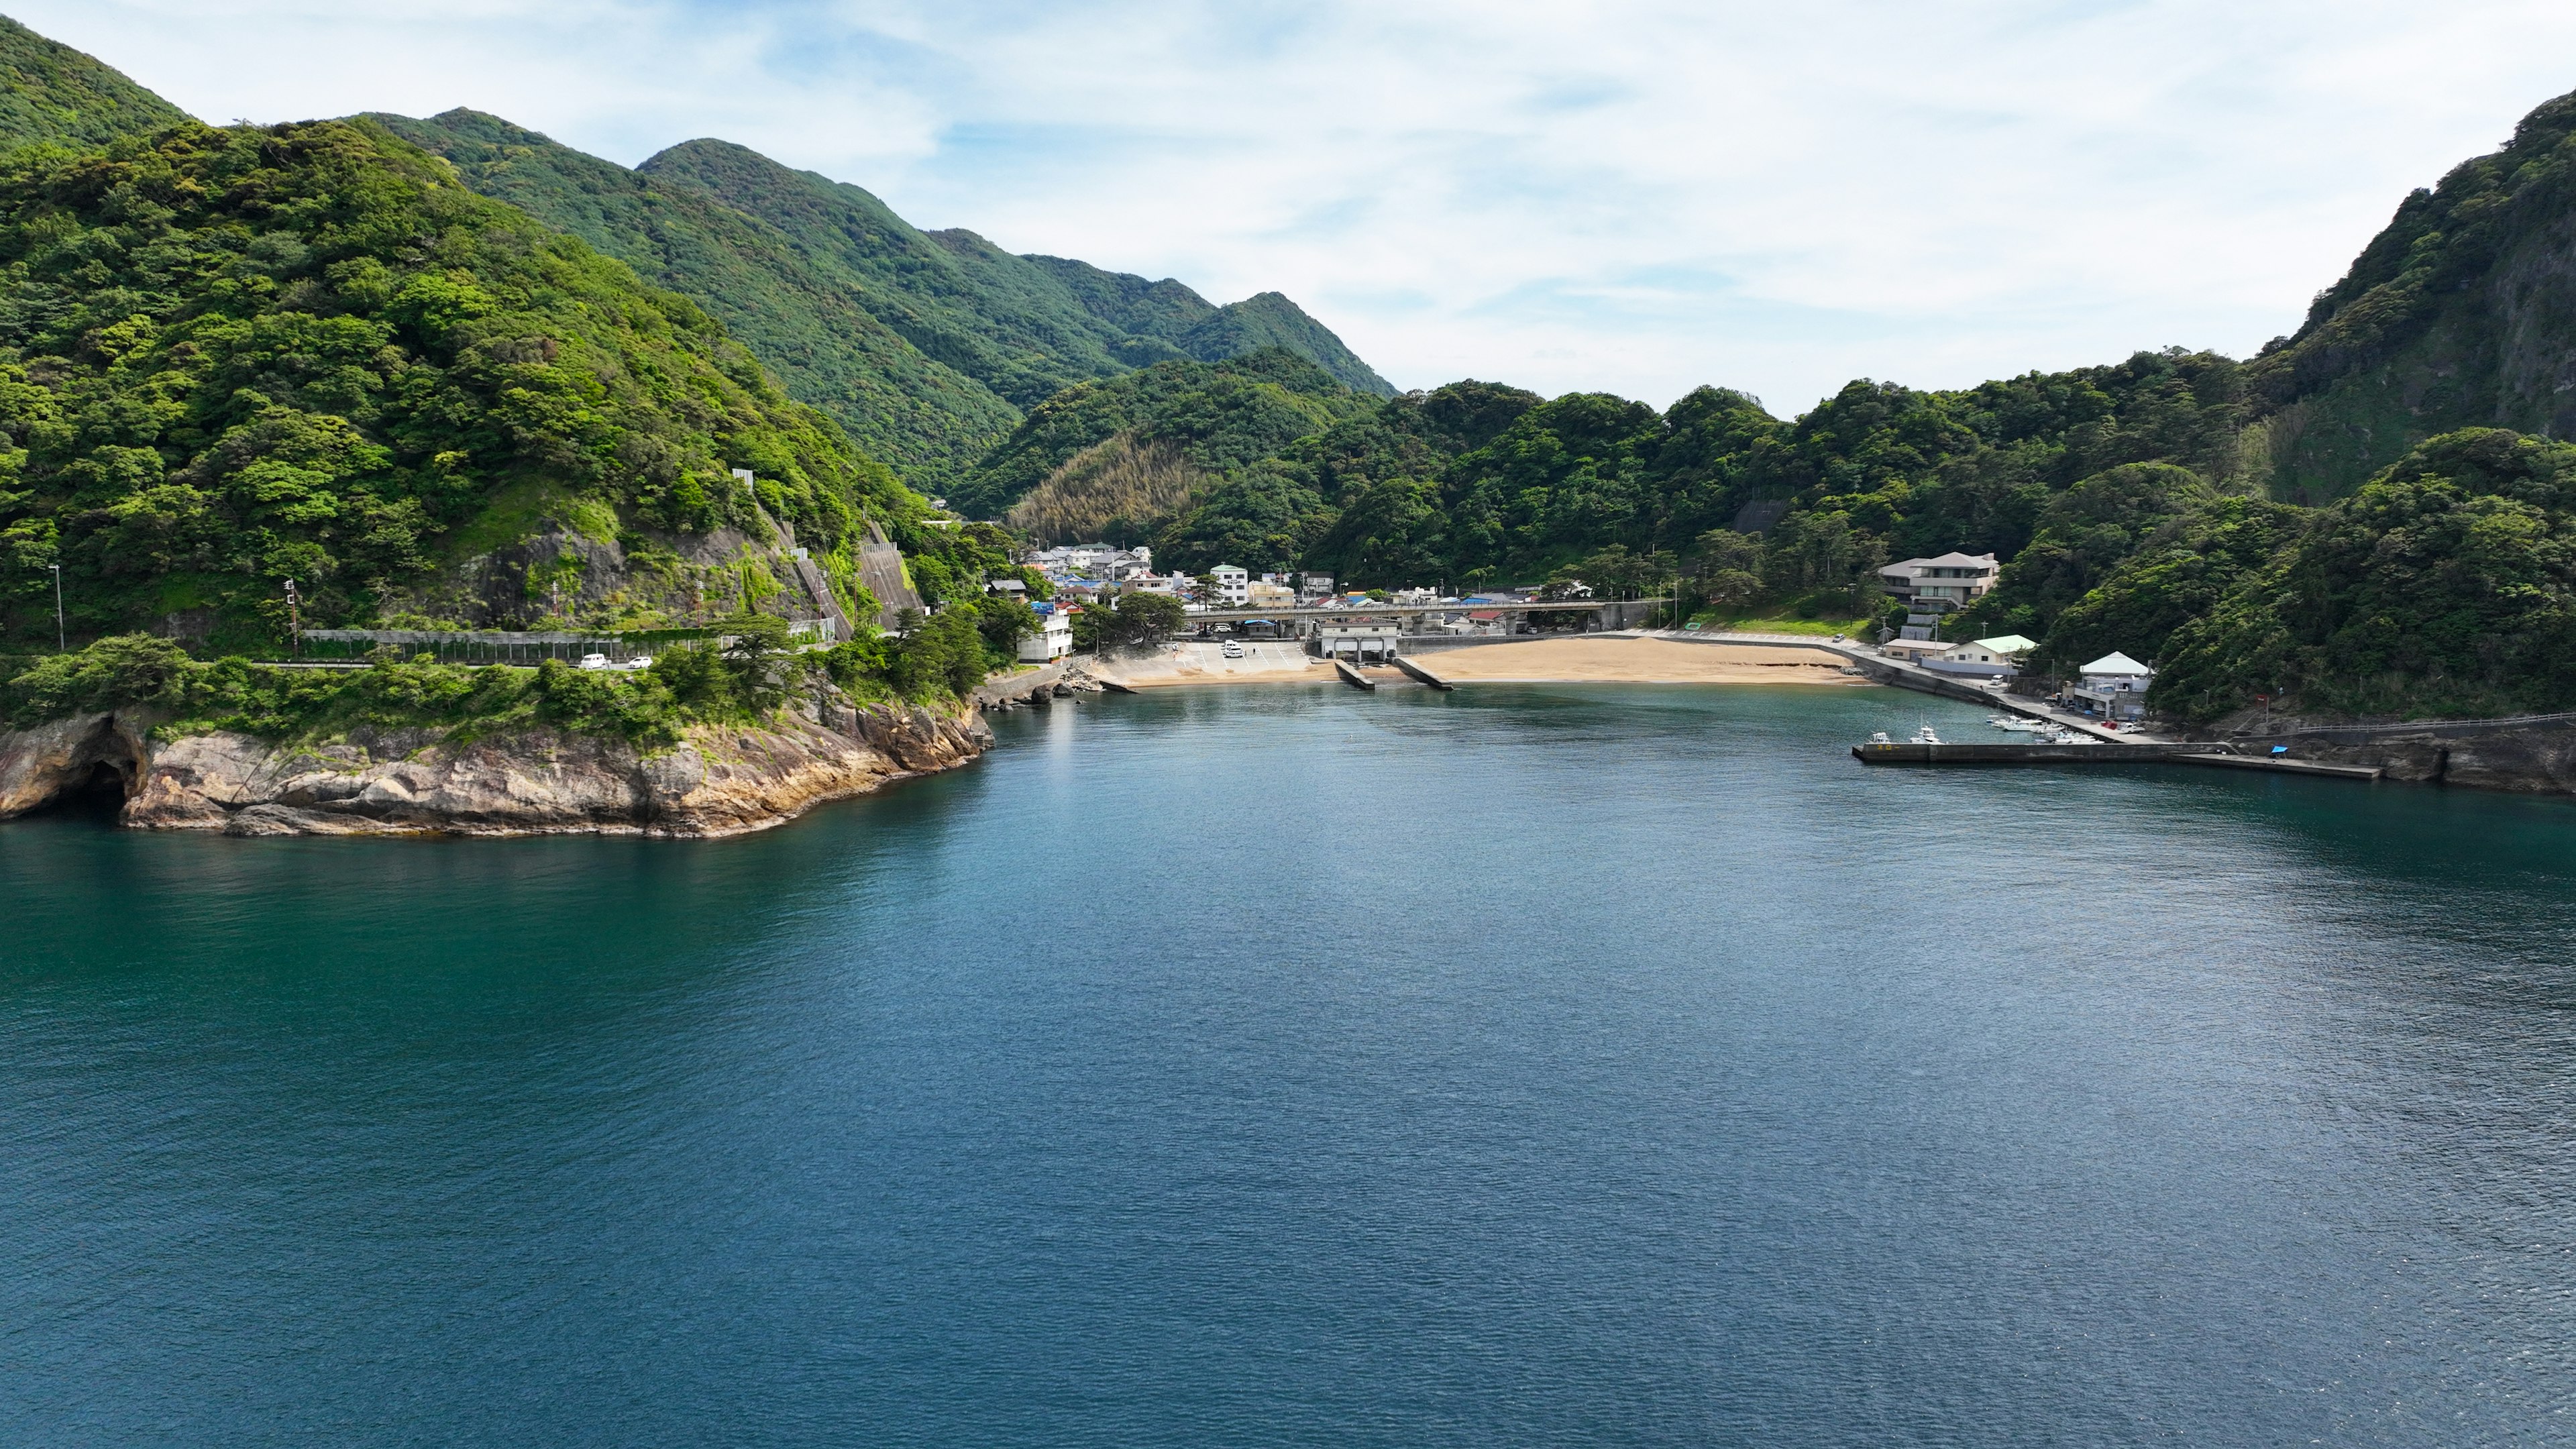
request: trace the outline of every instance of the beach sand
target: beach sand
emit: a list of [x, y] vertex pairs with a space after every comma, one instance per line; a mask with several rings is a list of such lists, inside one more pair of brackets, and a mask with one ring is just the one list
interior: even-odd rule
[[1840, 673], [1844, 660], [1822, 651], [1789, 646], [1684, 642], [1670, 639], [1575, 636], [1441, 650], [1419, 655], [1419, 663], [1451, 682], [1590, 682], [1847, 685], [1867, 682], [1857, 677]]
[[[1866, 681], [1839, 673], [1843, 660], [1822, 651], [1784, 646], [1682, 642], [1669, 639], [1573, 636], [1428, 651], [1416, 657], [1423, 666], [1453, 682], [1586, 682], [1764, 684], [1854, 684]], [[1246, 642], [1244, 659], [1226, 660], [1219, 644], [1171, 644], [1149, 653], [1120, 656], [1113, 661], [1115, 677], [1134, 688], [1213, 683], [1297, 681], [1329, 682], [1337, 678], [1328, 662], [1307, 656], [1297, 643]]]

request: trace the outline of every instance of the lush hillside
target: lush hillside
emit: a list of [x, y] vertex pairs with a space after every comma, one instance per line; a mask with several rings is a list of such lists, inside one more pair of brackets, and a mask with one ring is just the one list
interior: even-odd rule
[[1239, 302], [1212, 307], [1196, 293], [1174, 280], [1151, 281], [1135, 275], [1108, 272], [1081, 261], [1034, 255], [1025, 259], [1050, 271], [1089, 313], [1123, 332], [1169, 343], [1175, 355], [1215, 362], [1276, 346], [1312, 361], [1355, 391], [1393, 397], [1396, 390], [1346, 347], [1341, 340], [1279, 292], [1264, 292]]
[[1066, 390], [1034, 410], [951, 496], [956, 506], [974, 514], [999, 513], [1036, 491], [1077, 456], [1122, 434], [1176, 444], [1189, 466], [1211, 475], [1253, 463], [1372, 404], [1302, 357], [1275, 349], [1224, 362], [1169, 361], [1119, 377]]
[[1219, 360], [1276, 345], [1300, 353], [1351, 384], [1385, 394], [1393, 389], [1294, 304], [1272, 292], [1217, 308], [1177, 281], [1152, 282], [1057, 259], [1016, 257], [968, 231], [920, 232], [863, 189], [787, 168], [733, 143], [699, 139], [670, 148], [630, 171], [485, 114], [460, 109], [423, 120], [382, 114], [371, 118], [452, 162], [467, 185], [571, 233], [708, 308], [779, 377], [790, 395], [831, 413], [860, 442], [929, 492], [949, 491], [1028, 409], [1068, 387], [1173, 359]]
[[[814, 257], [830, 260], [863, 284], [880, 317], [929, 354], [980, 380], [1023, 409], [1072, 384], [1178, 356], [1216, 362], [1270, 345], [1305, 355], [1350, 386], [1389, 395], [1393, 390], [1321, 325], [1276, 292], [1219, 308], [1176, 281], [1153, 282], [1057, 259], [1016, 256], [968, 230], [917, 231], [864, 189], [784, 167], [739, 145], [699, 139], [670, 148], [641, 164], [645, 174], [697, 184], [726, 203], [782, 230]], [[1143, 308], [1122, 299], [1151, 297]]]
[[2432, 189], [2413, 192], [2340, 281], [2320, 294], [2295, 335], [2268, 348], [2247, 370], [2265, 431], [2272, 488], [2284, 498], [2315, 502], [2345, 494], [2429, 436], [2468, 426], [2497, 426], [2560, 438], [2576, 428], [2576, 193], [2576, 95], [2546, 103], [2526, 117], [2505, 149], [2461, 164]]
[[1597, 393], [1549, 399], [1480, 381], [1382, 401], [1351, 392], [1284, 352], [1222, 365], [1176, 363], [1067, 391], [1032, 413], [959, 489], [968, 507], [999, 510], [1029, 497], [1056, 511], [1061, 470], [1115, 437], [1173, 440], [1202, 475], [1187, 504], [1155, 521], [1155, 539], [1183, 566], [1311, 567], [1362, 583], [1529, 583], [1606, 547], [1691, 564], [1708, 533], [1771, 528], [1782, 557], [1770, 574], [1776, 589], [1846, 591], [1888, 557], [1961, 548], [2014, 555], [2040, 537], [2049, 566], [2032, 568], [1996, 611], [2038, 629], [2134, 546], [2134, 523], [2106, 519], [2124, 464], [2163, 463], [2203, 493], [2251, 489], [2240, 450], [2243, 408], [2239, 366], [2213, 354], [2143, 353], [2120, 365], [2013, 379], [1947, 394], [1860, 381], [1798, 420], [1779, 421], [1742, 394], [1702, 387], [1665, 410]]
[[0, 149], [47, 141], [84, 149], [124, 136], [146, 132], [186, 119], [184, 112], [90, 56], [50, 40], [5, 17], [0, 17]]
[[970, 465], [1018, 420], [1019, 412], [976, 380], [929, 358], [875, 316], [858, 280], [810, 257], [797, 242], [693, 187], [619, 167], [482, 113], [458, 109], [424, 120], [385, 115], [370, 118], [453, 163], [469, 188], [511, 204], [627, 263], [647, 280], [690, 297], [718, 317], [779, 379], [790, 396], [828, 412], [867, 450], [934, 492]]
[[[648, 618], [682, 603], [757, 603], [780, 590], [762, 559], [775, 518], [842, 563], [864, 518], [908, 528], [921, 504], [820, 414], [791, 402], [707, 313], [570, 237], [464, 188], [441, 162], [365, 122], [212, 129], [189, 122], [88, 155], [29, 149], [0, 160], [0, 528], [10, 636], [51, 640], [47, 565], [58, 563], [76, 633], [144, 627], [236, 643], [276, 637], [284, 580], [298, 581], [309, 625], [420, 615], [471, 623], [518, 623], [549, 615]], [[730, 469], [756, 470], [757, 492], [736, 488]], [[494, 551], [517, 548], [512, 566], [495, 570]]]
[[2113, 637], [2150, 638], [2161, 668], [2153, 698], [2160, 709], [2190, 719], [2213, 720], [2268, 696], [2309, 712], [2364, 716], [2492, 716], [2576, 706], [2576, 662], [2566, 646], [2576, 635], [2576, 447], [2495, 429], [2471, 429], [2428, 440], [2351, 496], [2318, 511], [2238, 500], [2203, 512], [2116, 572], [2063, 622], [2093, 636], [2067, 639], [2069, 657]]

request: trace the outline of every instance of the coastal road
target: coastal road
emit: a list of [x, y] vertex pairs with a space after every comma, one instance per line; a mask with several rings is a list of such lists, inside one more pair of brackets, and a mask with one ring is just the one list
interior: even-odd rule
[[[1854, 641], [1835, 642], [1809, 635], [1724, 631], [1662, 631], [1638, 631], [1637, 636], [1717, 643], [1784, 645], [1812, 648], [1893, 673], [1900, 682], [1935, 694], [1963, 682], [1880, 653], [1874, 647]], [[2000, 690], [1979, 690], [1980, 696], [1995, 709], [2045, 721], [2112, 744], [2163, 743], [2155, 736], [2133, 731], [2113, 731], [2074, 712], [2057, 709], [2033, 698], [2011, 696]]]

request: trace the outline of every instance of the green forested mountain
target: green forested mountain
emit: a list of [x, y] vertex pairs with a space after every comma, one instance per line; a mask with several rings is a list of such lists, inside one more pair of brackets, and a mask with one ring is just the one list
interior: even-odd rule
[[2427, 437], [2469, 426], [2490, 426], [2555, 437], [2576, 435], [2576, 204], [2576, 95], [2545, 103], [2523, 120], [2506, 148], [2459, 165], [2434, 188], [2411, 193], [2340, 281], [2320, 294], [2297, 333], [2270, 346], [2247, 368], [2253, 398], [2263, 420], [2270, 486], [2279, 496], [2313, 502], [2346, 494]]
[[[1673, 577], [1708, 606], [1845, 617], [1879, 607], [1875, 571], [1887, 559], [1960, 550], [2005, 558], [2001, 586], [1951, 629], [2031, 634], [2054, 669], [2118, 648], [2162, 663], [2161, 706], [2206, 720], [2264, 693], [2347, 714], [2574, 708], [2571, 466], [2576, 366], [2576, 96], [2539, 107], [2505, 148], [2412, 195], [2296, 331], [2249, 362], [2180, 349], [1939, 393], [1863, 379], [1794, 420], [1706, 386], [1664, 409], [1597, 393], [1548, 398], [1476, 380], [1402, 397], [1276, 293], [1217, 308], [1187, 288], [909, 226], [872, 196], [714, 140], [684, 143], [630, 172], [481, 114], [219, 131], [198, 126], [101, 66], [13, 27], [0, 30], [1, 140], [54, 142], [0, 160], [0, 561], [11, 633], [41, 633], [46, 564], [61, 562], [77, 624], [90, 630], [202, 615], [219, 638], [271, 629], [279, 581], [296, 576], [317, 622], [424, 613], [501, 619], [572, 576], [581, 608], [649, 612], [709, 580], [708, 548], [754, 550], [769, 518], [793, 527], [843, 587], [861, 518], [892, 531], [934, 599], [966, 594], [1000, 560], [991, 531], [924, 527], [921, 501], [868, 454], [1042, 539], [1106, 532], [1155, 543], [1171, 565], [1321, 569], [1354, 584], [1522, 584], [1572, 574], [1620, 588]], [[459, 570], [506, 553], [525, 569], [466, 587]], [[732, 467], [759, 473], [757, 497], [729, 487]]]
[[0, 148], [47, 142], [85, 148], [187, 119], [184, 112], [90, 56], [50, 40], [5, 17], [0, 17]]
[[1213, 307], [1195, 292], [1170, 278], [1155, 282], [1131, 274], [1111, 273], [1077, 260], [1033, 255], [1025, 259], [1051, 272], [1094, 317], [1128, 335], [1170, 343], [1174, 355], [1213, 363], [1275, 346], [1308, 359], [1335, 379], [1360, 392], [1392, 397], [1396, 390], [1319, 323], [1279, 292], [1264, 292], [1239, 302]]
[[630, 171], [481, 113], [457, 109], [425, 120], [383, 115], [372, 118], [454, 163], [468, 185], [574, 234], [711, 309], [779, 375], [792, 396], [833, 413], [855, 437], [929, 491], [945, 491], [1030, 408], [1067, 387], [1172, 359], [1220, 360], [1271, 345], [1289, 347], [1363, 389], [1393, 392], [1328, 331], [1275, 292], [1216, 308], [1177, 281], [1152, 282], [1057, 259], [1016, 257], [968, 231], [920, 232], [863, 189], [785, 167], [735, 144], [705, 139], [673, 146]]
[[[872, 285], [885, 321], [1024, 409], [1074, 382], [1178, 357], [1216, 362], [1270, 345], [1298, 352], [1353, 388], [1389, 396], [1395, 390], [1294, 303], [1274, 292], [1217, 308], [1171, 278], [1156, 282], [1056, 258], [1016, 256], [965, 229], [918, 232], [862, 188], [786, 168], [744, 147], [700, 139], [672, 147], [641, 163], [645, 174], [693, 182], [730, 205], [782, 229], [814, 256], [830, 258]], [[1125, 300], [1151, 296], [1141, 308]]]
[[[2353, 495], [2287, 528], [2272, 527], [2277, 548], [2210, 549], [2209, 580], [2227, 587], [2171, 633], [2157, 684], [2160, 707], [2189, 718], [2212, 719], [2249, 704], [2256, 693], [2291, 697], [2304, 709], [2340, 715], [2497, 716], [2568, 709], [2576, 700], [2576, 447], [2497, 429], [2468, 429], [2427, 440]], [[2171, 593], [2134, 564], [2100, 592], [2103, 608]]]
[[[302, 586], [306, 624], [357, 622], [422, 611], [472, 622], [565, 611], [562, 594], [639, 617], [710, 580], [685, 568], [678, 551], [729, 527], [756, 541], [775, 517], [841, 564], [863, 519], [907, 527], [922, 505], [824, 416], [789, 400], [720, 325], [687, 299], [641, 285], [626, 266], [460, 185], [439, 161], [365, 122], [215, 129], [188, 122], [87, 155], [37, 148], [0, 157], [0, 539], [9, 634], [51, 637], [47, 565], [59, 563], [74, 627], [85, 633], [155, 625], [224, 642], [274, 637], [284, 579]], [[535, 536], [563, 538], [562, 551], [502, 580], [459, 577], [472, 558]], [[622, 550], [626, 566], [603, 576], [594, 553]], [[732, 468], [755, 470], [757, 491], [735, 487]]]
[[459, 108], [424, 121], [384, 114], [370, 118], [451, 162], [472, 189], [511, 204], [631, 265], [647, 280], [690, 297], [713, 313], [780, 378], [791, 397], [831, 413], [867, 450], [925, 486], [938, 486], [967, 467], [1018, 420], [1018, 411], [975, 379], [931, 359], [877, 318], [859, 280], [812, 259], [797, 241], [695, 188], [628, 170], [487, 115]]

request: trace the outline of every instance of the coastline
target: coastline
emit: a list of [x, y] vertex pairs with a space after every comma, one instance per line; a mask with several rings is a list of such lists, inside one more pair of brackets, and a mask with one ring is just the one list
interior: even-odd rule
[[[1779, 645], [1706, 643], [1623, 635], [1577, 635], [1558, 638], [1522, 638], [1444, 648], [1419, 658], [1450, 683], [1575, 683], [1860, 685], [1870, 681], [1845, 672], [1842, 661], [1814, 650]], [[1220, 645], [1178, 644], [1109, 662], [1119, 682], [1137, 690], [1199, 684], [1336, 682], [1330, 662], [1306, 655], [1296, 644], [1255, 640], [1244, 645], [1245, 659], [1225, 660]]]
[[676, 747], [647, 753], [621, 740], [541, 730], [451, 744], [421, 731], [359, 731], [327, 743], [277, 743], [224, 731], [156, 741], [150, 719], [127, 712], [101, 713], [0, 735], [0, 818], [24, 814], [91, 787], [104, 770], [122, 782], [125, 798], [117, 823], [124, 828], [203, 831], [234, 836], [314, 835], [505, 836], [597, 834], [710, 839], [768, 829], [822, 804], [971, 763], [992, 743], [992, 733], [972, 706], [952, 715], [917, 706], [884, 704], [791, 712], [766, 727], [695, 726]]

